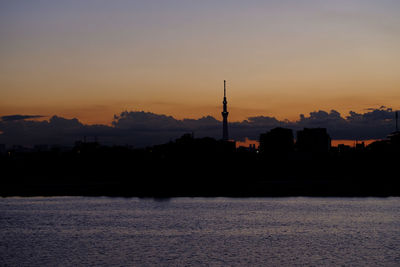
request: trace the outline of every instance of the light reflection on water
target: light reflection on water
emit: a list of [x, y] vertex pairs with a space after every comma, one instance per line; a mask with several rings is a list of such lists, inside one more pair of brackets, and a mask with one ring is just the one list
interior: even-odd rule
[[44, 197], [40, 198], [10, 198], [0, 199], [0, 265], [11, 266], [81, 266], [92, 265], [99, 266], [200, 265], [251, 265], [274, 266], [281, 265], [334, 266], [341, 265], [364, 266], [400, 266], [400, 198], [255, 198], [241, 199], [219, 198], [176, 198], [165, 201], [131, 198]]

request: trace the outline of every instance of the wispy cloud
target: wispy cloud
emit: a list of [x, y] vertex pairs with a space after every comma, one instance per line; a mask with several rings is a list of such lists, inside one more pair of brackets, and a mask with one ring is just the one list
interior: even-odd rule
[[47, 116], [39, 115], [25, 115], [15, 114], [17, 115], [12, 115], [2, 116], [1, 115], [0, 120], [5, 121], [16, 121], [30, 119], [35, 119], [45, 117]]

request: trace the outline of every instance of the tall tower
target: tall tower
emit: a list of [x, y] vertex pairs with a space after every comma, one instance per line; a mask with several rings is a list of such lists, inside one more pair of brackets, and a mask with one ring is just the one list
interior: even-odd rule
[[224, 141], [228, 141], [229, 140], [228, 129], [228, 116], [229, 112], [227, 110], [226, 90], [226, 82], [224, 79], [224, 91], [223, 106], [223, 110], [221, 114], [222, 114], [223, 120], [223, 133], [222, 138]]

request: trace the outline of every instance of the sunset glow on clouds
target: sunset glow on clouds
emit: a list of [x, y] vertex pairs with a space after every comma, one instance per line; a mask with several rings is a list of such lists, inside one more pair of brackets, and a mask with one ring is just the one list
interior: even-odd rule
[[[55, 116], [44, 118], [38, 115], [16, 115], [0, 117], [0, 143], [9, 145], [16, 144], [28, 145], [43, 144], [72, 145], [75, 141], [80, 140], [85, 136], [98, 140], [107, 145], [130, 145], [141, 147], [164, 143], [174, 140], [186, 133], [193, 133], [197, 138], [204, 137], [221, 138], [222, 122], [211, 116], [207, 116], [197, 119], [177, 119], [171, 116], [140, 111], [125, 111], [115, 116], [109, 125], [88, 125], [75, 118], [71, 119]], [[382, 107], [379, 109], [375, 109], [362, 113], [351, 112], [349, 116], [343, 116], [336, 110], [312, 112], [308, 114], [301, 114], [300, 119], [294, 122], [280, 120], [274, 117], [262, 116], [251, 117], [240, 122], [232, 122], [228, 125], [231, 140], [237, 140], [239, 145], [255, 144], [259, 137], [260, 133], [264, 133], [276, 127], [283, 127], [292, 129], [294, 134], [304, 128], [326, 128], [331, 138], [335, 140], [332, 145], [343, 144], [352, 145], [358, 140], [368, 144], [373, 140], [386, 138], [388, 134], [395, 130], [395, 112], [389, 108]]]
[[400, 108], [400, 1], [343, 0], [333, 1], [160, 1], [91, 1], [1, 1], [0, 6], [0, 32], [2, 41], [0, 47], [0, 115], [23, 114], [57, 115], [69, 118], [78, 117], [82, 122], [109, 124], [114, 115], [126, 110], [145, 111], [171, 115], [178, 119], [197, 118], [207, 115], [220, 119], [224, 78], [228, 81], [228, 105], [230, 121], [240, 121], [253, 116], [271, 116], [281, 119], [297, 120], [300, 113], [334, 109], [346, 115], [350, 110], [361, 112], [368, 108], [378, 108], [383, 105], [396, 109]]

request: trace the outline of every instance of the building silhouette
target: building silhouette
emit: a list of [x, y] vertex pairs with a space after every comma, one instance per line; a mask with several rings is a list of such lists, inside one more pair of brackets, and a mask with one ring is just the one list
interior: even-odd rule
[[273, 129], [266, 133], [260, 134], [260, 145], [259, 147], [260, 153], [272, 155], [287, 155], [294, 150], [294, 139], [292, 130], [286, 128], [278, 127]]
[[399, 148], [400, 146], [400, 131], [395, 131], [397, 132], [394, 132], [389, 135], [388, 136], [389, 141], [392, 146]]
[[388, 137], [390, 141], [390, 142], [393, 146], [400, 147], [400, 132], [398, 126], [398, 111], [396, 111], [395, 114], [395, 132], [391, 133]]
[[326, 128], [305, 128], [302, 130], [297, 132], [297, 137], [296, 146], [298, 151], [316, 154], [326, 153], [330, 150], [331, 146], [331, 139], [328, 133]]
[[227, 111], [227, 107], [226, 90], [226, 82], [224, 79], [224, 91], [223, 106], [223, 110], [221, 114], [222, 114], [223, 120], [223, 130], [222, 139], [223, 141], [227, 141], [229, 140], [228, 127], [228, 116], [229, 112]]

